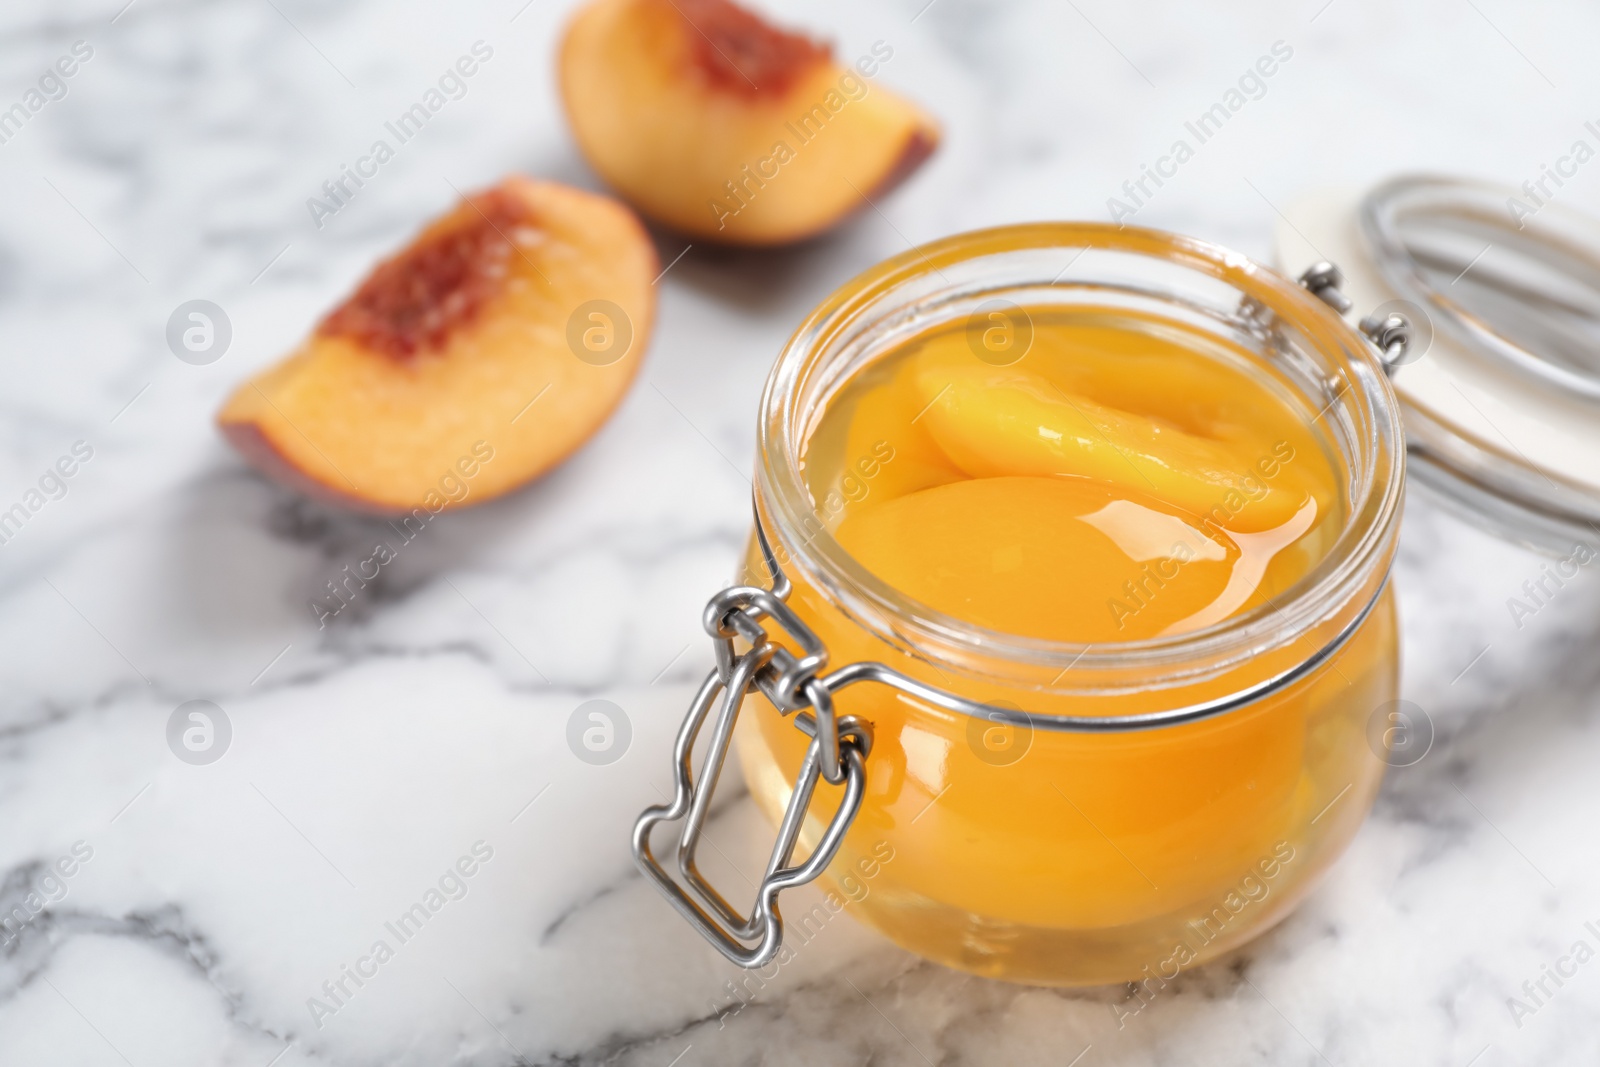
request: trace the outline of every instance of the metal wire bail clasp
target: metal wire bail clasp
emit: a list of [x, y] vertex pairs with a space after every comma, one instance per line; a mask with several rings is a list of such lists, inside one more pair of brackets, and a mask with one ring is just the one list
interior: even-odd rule
[[[1408, 361], [1407, 357], [1416, 339], [1414, 325], [1406, 315], [1396, 311], [1385, 312], [1382, 308], [1359, 321], [1358, 329], [1376, 348], [1385, 373], [1392, 376], [1398, 366]], [[1320, 260], [1305, 270], [1298, 279], [1300, 285], [1342, 315], [1352, 309], [1352, 301], [1342, 292], [1343, 274], [1335, 264]]]
[[[632, 844], [635, 863], [679, 913], [731, 961], [745, 968], [762, 967], [777, 955], [783, 935], [777, 897], [782, 890], [814, 880], [832, 860], [861, 805], [865, 784], [864, 759], [872, 745], [870, 725], [852, 716], [836, 717], [830, 687], [816, 675], [827, 663], [827, 650], [782, 598], [790, 589], [774, 566], [775, 591], [740, 585], [719, 592], [707, 605], [703, 623], [715, 642], [717, 664], [702, 684], [679, 731], [674, 748], [674, 795], [670, 803], [647, 808], [635, 823]], [[741, 915], [701, 876], [694, 858], [740, 710], [753, 685], [783, 714], [799, 711], [794, 724], [811, 738], [750, 914]], [[794, 865], [793, 854], [819, 777], [844, 786], [844, 797], [810, 856]], [[657, 823], [683, 821], [677, 848], [677, 867], [683, 882], [675, 881], [654, 857], [649, 836]], [[691, 760], [696, 741], [714, 706], [717, 710], [700, 778], [693, 775]], [[802, 650], [800, 657], [770, 641], [762, 620], [777, 622]], [[740, 638], [751, 646], [741, 654], [735, 648]]]

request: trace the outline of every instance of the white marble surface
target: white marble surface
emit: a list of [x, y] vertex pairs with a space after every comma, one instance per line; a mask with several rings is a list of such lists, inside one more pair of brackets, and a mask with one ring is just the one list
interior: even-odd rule
[[[1600, 962], [1588, 963], [1519, 1027], [1506, 1003], [1600, 920], [1597, 690], [1600, 589], [1587, 573], [1518, 629], [1505, 605], [1541, 562], [1412, 500], [1397, 577], [1405, 628], [1405, 694], [1431, 712], [1440, 737], [1421, 764], [1394, 773], [1349, 854], [1297, 915], [1240, 954], [1191, 974], [1119, 1030], [1113, 1009], [1126, 990], [1050, 991], [982, 982], [917, 961], [845, 918], [738, 1012], [723, 983], [736, 975], [634, 875], [625, 847], [631, 818], [667, 783], [667, 739], [709, 654], [696, 614], [730, 569], [745, 530], [756, 393], [779, 343], [814, 301], [858, 270], [919, 240], [1001, 221], [1093, 216], [1279, 39], [1293, 58], [1135, 217], [1266, 256], [1275, 210], [1311, 185], [1424, 166], [1523, 181], [1568, 148], [1600, 100], [1596, 10], [1484, 0], [1255, 2], [1225, 12], [1175, 1], [982, 4], [966, 0], [781, 5], [853, 56], [883, 38], [896, 50], [881, 80], [923, 100], [947, 122], [945, 149], [912, 184], [831, 237], [787, 254], [740, 255], [693, 247], [663, 280], [660, 324], [643, 374], [613, 422], [566, 466], [515, 497], [438, 520], [325, 632], [306, 602], [342, 566], [366, 557], [379, 526], [305, 503], [250, 474], [216, 437], [210, 416], [232, 382], [283, 353], [370, 264], [456, 195], [513, 169], [593, 185], [560, 120], [550, 66], [563, 4], [134, 0], [14, 0], [0, 9], [0, 106], [9, 106], [79, 39], [94, 55], [0, 152], [0, 505], [9, 506], [80, 439], [94, 455], [0, 552], [0, 907], [42, 888], [57, 899], [0, 948], [0, 1065], [789, 1064], [1583, 1064], [1600, 1057]], [[479, 38], [495, 56], [450, 107], [320, 232], [303, 202]], [[475, 844], [492, 853], [452, 899], [320, 1028], [306, 1005]], [[179, 363], [162, 340], [168, 313], [193, 297], [220, 303], [235, 327], [231, 350], [209, 367]], [[566, 748], [567, 715], [596, 696], [626, 708], [635, 736], [620, 762], [592, 768]], [[191, 698], [221, 704], [234, 728], [227, 755], [208, 767], [180, 763], [164, 741], [168, 715]], [[713, 825], [723, 879], [757, 868], [767, 832], [746, 799], [733, 797]], [[1561, 190], [1572, 204], [1600, 208], [1597, 164]], [[76, 844], [93, 855], [60, 882], [42, 880]], [[684, 244], [660, 235], [664, 263]]]

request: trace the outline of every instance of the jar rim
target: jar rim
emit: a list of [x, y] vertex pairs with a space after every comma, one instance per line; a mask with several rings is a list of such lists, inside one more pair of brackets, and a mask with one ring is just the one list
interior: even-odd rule
[[[1078, 678], [1136, 670], [1145, 689], [1194, 682], [1198, 668], [1209, 674], [1296, 639], [1361, 596], [1360, 611], [1369, 608], [1371, 577], [1380, 566], [1387, 575], [1403, 492], [1405, 453], [1397, 401], [1376, 354], [1346, 321], [1305, 288], [1240, 254], [1210, 243], [1157, 230], [1100, 223], [1053, 222], [1020, 224], [965, 232], [919, 246], [870, 268], [831, 293], [796, 330], [777, 358], [763, 391], [758, 430], [757, 505], [769, 513], [795, 567], [860, 626], [915, 657], [948, 664], [966, 654], [1021, 667], [1062, 670], [1047, 689], [1075, 692], [1079, 686], [1059, 684], [1069, 670]], [[1271, 316], [1275, 328], [1291, 330], [1332, 365], [1322, 382], [1328, 402], [1316, 418], [1343, 416], [1356, 431], [1342, 450], [1353, 483], [1343, 528], [1323, 558], [1276, 603], [1263, 604], [1195, 631], [1125, 642], [1064, 642], [989, 629], [937, 610], [899, 591], [857, 563], [827, 529], [808, 530], [806, 518], [817, 514], [799, 463], [813, 409], [801, 410], [802, 386], [841, 339], [887, 301], [913, 295], [914, 282], [992, 257], [1047, 252], [1074, 256], [1054, 278], [1033, 283], [1053, 287], [1083, 284], [1065, 277], [1088, 250], [1125, 253], [1187, 269], [1228, 285]], [[975, 290], [952, 290], [925, 298], [930, 309]], [[1147, 294], [1177, 303], [1177, 297], [1157, 291]]]

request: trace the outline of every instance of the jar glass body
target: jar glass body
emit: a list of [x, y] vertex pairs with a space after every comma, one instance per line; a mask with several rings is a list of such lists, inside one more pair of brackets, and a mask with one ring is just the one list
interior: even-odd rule
[[[1393, 554], [1404, 466], [1392, 393], [1358, 336], [1309, 294], [1230, 252], [1152, 231], [1045, 224], [956, 236], [875, 268], [840, 290], [803, 325], [775, 367], [764, 401], [756, 517], [793, 589], [788, 602], [828, 647], [830, 667], [873, 660], [960, 697], [1027, 712], [1021, 727], [953, 713], [901, 692], [863, 683], [837, 693], [838, 711], [867, 720], [874, 732], [862, 807], [825, 878], [853, 915], [918, 955], [984, 976], [1058, 986], [1160, 980], [1239, 945], [1285, 916], [1347, 845], [1375, 798], [1390, 740], [1383, 709], [1397, 697], [1397, 625], [1387, 577]], [[855, 565], [829, 534], [829, 494], [818, 500], [799, 478], [805, 436], [842, 381], [919, 330], [993, 300], [1153, 315], [1234, 354], [1246, 374], [1253, 360], [1302, 392], [1305, 411], [1316, 412], [1344, 495], [1345, 527], [1320, 564], [1276, 603], [1190, 634], [1122, 645], [1070, 646], [981, 631], [906, 599]], [[745, 776], [759, 807], [776, 823], [787, 805], [808, 738], [756, 694], [735, 735]], [[1296, 670], [1299, 678], [1236, 710], [1190, 723], [1107, 733], [1059, 729], [1054, 717], [1141, 715], [1216, 700]], [[825, 784], [813, 798], [801, 845], [814, 844], [839, 796]], [[802, 942], [821, 916], [786, 915], [788, 937]], [[752, 540], [746, 579], [768, 585], [765, 565]], [[870, 490], [870, 464], [846, 491]]]

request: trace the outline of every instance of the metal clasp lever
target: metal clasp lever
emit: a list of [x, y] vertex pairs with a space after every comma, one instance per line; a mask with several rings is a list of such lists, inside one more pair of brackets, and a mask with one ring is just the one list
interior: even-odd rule
[[[674, 908], [730, 961], [744, 968], [762, 967], [777, 955], [783, 934], [777, 897], [783, 890], [812, 881], [831, 863], [860, 807], [865, 790], [865, 758], [871, 746], [871, 726], [851, 716], [835, 717], [830, 689], [816, 674], [828, 659], [821, 643], [777, 595], [752, 586], [726, 589], [708, 604], [705, 623], [717, 643], [718, 663], [701, 686], [678, 733], [674, 749], [674, 796], [669, 804], [647, 807], [635, 824], [632, 842], [635, 863]], [[742, 704], [754, 685], [785, 714], [809, 706], [796, 716], [795, 725], [811, 737], [751, 912], [742, 915], [698, 872], [696, 852]], [[845, 784], [844, 796], [816, 846], [803, 862], [793, 865], [793, 854], [819, 777]], [[682, 822], [675, 861], [683, 882], [675, 881], [655, 858], [649, 838], [657, 823]], [[761, 618], [774, 618], [807, 653], [800, 658], [769, 642]], [[714, 706], [717, 710], [703, 767], [697, 780], [690, 765], [696, 741]], [[742, 655], [733, 652], [734, 636], [748, 639], [752, 647]]]

